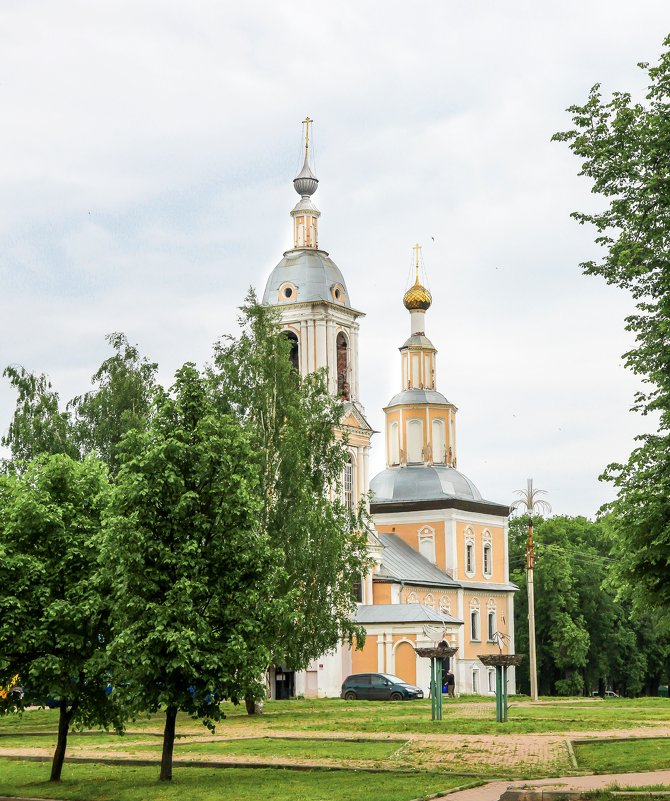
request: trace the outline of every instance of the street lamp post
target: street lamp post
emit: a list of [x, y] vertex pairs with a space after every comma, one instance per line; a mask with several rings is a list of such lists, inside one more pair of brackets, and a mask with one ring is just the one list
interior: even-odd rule
[[520, 498], [512, 503], [512, 509], [525, 511], [528, 516], [528, 535], [526, 549], [526, 559], [528, 606], [530, 694], [531, 701], [538, 701], [536, 646], [535, 623], [534, 584], [534, 553], [533, 530], [533, 515], [544, 513], [551, 514], [551, 506], [546, 500], [538, 499], [538, 495], [547, 494], [544, 490], [534, 489], [532, 479], [527, 479], [527, 489], [516, 491]]

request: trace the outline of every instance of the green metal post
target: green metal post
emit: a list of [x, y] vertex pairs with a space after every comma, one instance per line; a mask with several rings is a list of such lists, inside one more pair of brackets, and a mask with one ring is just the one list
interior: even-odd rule
[[503, 717], [502, 708], [502, 666], [496, 666], [496, 722], [502, 722]]
[[506, 723], [508, 719], [508, 701], [507, 674], [508, 670], [507, 666], [503, 666], [502, 671], [503, 697], [503, 719]]
[[442, 704], [443, 700], [442, 695], [442, 658], [436, 658], [436, 689], [437, 711], [437, 719], [442, 721]]
[[431, 678], [430, 683], [431, 705], [431, 710], [432, 720], [436, 720], [436, 705], [435, 682], [435, 658], [431, 657], [430, 661], [431, 663]]

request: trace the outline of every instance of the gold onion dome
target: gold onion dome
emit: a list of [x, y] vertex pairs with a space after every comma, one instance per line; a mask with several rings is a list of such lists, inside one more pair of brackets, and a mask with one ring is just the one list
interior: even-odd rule
[[432, 296], [429, 290], [420, 284], [418, 278], [415, 283], [404, 295], [403, 300], [404, 305], [409, 311], [426, 310], [432, 305]]

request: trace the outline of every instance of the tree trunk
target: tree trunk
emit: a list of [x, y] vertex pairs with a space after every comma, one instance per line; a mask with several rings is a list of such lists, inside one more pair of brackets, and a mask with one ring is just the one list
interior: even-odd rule
[[177, 712], [176, 706], [169, 706], [166, 710], [166, 719], [164, 733], [160, 775], [159, 779], [162, 781], [171, 781], [172, 777], [172, 764]]
[[53, 759], [50, 781], [55, 782], [60, 782], [61, 778], [62, 768], [64, 761], [67, 743], [67, 739], [71, 714], [67, 709], [67, 699], [61, 699], [59, 706], [59, 719], [57, 744]]
[[248, 715], [258, 715], [263, 713], [263, 709], [264, 705], [262, 699], [256, 699], [250, 695], [245, 696], [245, 702], [246, 710]]

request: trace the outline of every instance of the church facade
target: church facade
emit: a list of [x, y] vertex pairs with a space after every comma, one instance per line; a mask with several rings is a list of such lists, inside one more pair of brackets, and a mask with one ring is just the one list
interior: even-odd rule
[[[426, 334], [426, 318], [433, 299], [420, 280], [419, 247], [415, 247], [416, 279], [402, 300], [409, 313], [409, 336], [400, 348], [400, 390], [384, 408], [386, 469], [370, 480], [369, 457], [373, 432], [361, 403], [358, 358], [360, 312], [353, 305], [342, 273], [318, 241], [319, 212], [312, 199], [319, 183], [309, 164], [309, 137], [306, 129], [304, 165], [293, 182], [300, 199], [292, 210], [294, 242], [268, 278], [262, 302], [278, 307], [281, 324], [292, 343], [292, 360], [302, 375], [325, 367], [331, 392], [343, 401], [342, 431], [346, 433], [349, 456], [342, 482], [343, 501], [352, 505], [366, 501], [369, 489], [372, 494], [370, 510], [375, 529], [367, 536], [374, 567], [361, 583], [357, 619], [368, 632], [362, 650], [340, 645], [295, 676], [278, 667], [270, 671], [270, 695], [277, 698], [299, 695], [310, 697], [338, 696], [342, 682], [350, 673], [375, 672], [394, 674], [428, 692], [430, 676], [429, 661], [416, 656], [415, 649], [445, 638], [459, 650], [451, 662], [458, 693], [494, 693], [496, 676], [477, 659], [480, 654], [514, 652], [513, 599], [516, 587], [509, 582], [507, 539], [508, 506], [483, 499], [473, 482], [457, 470], [456, 406], [437, 390], [436, 349]], [[514, 675], [510, 670], [510, 692], [514, 692]]]

